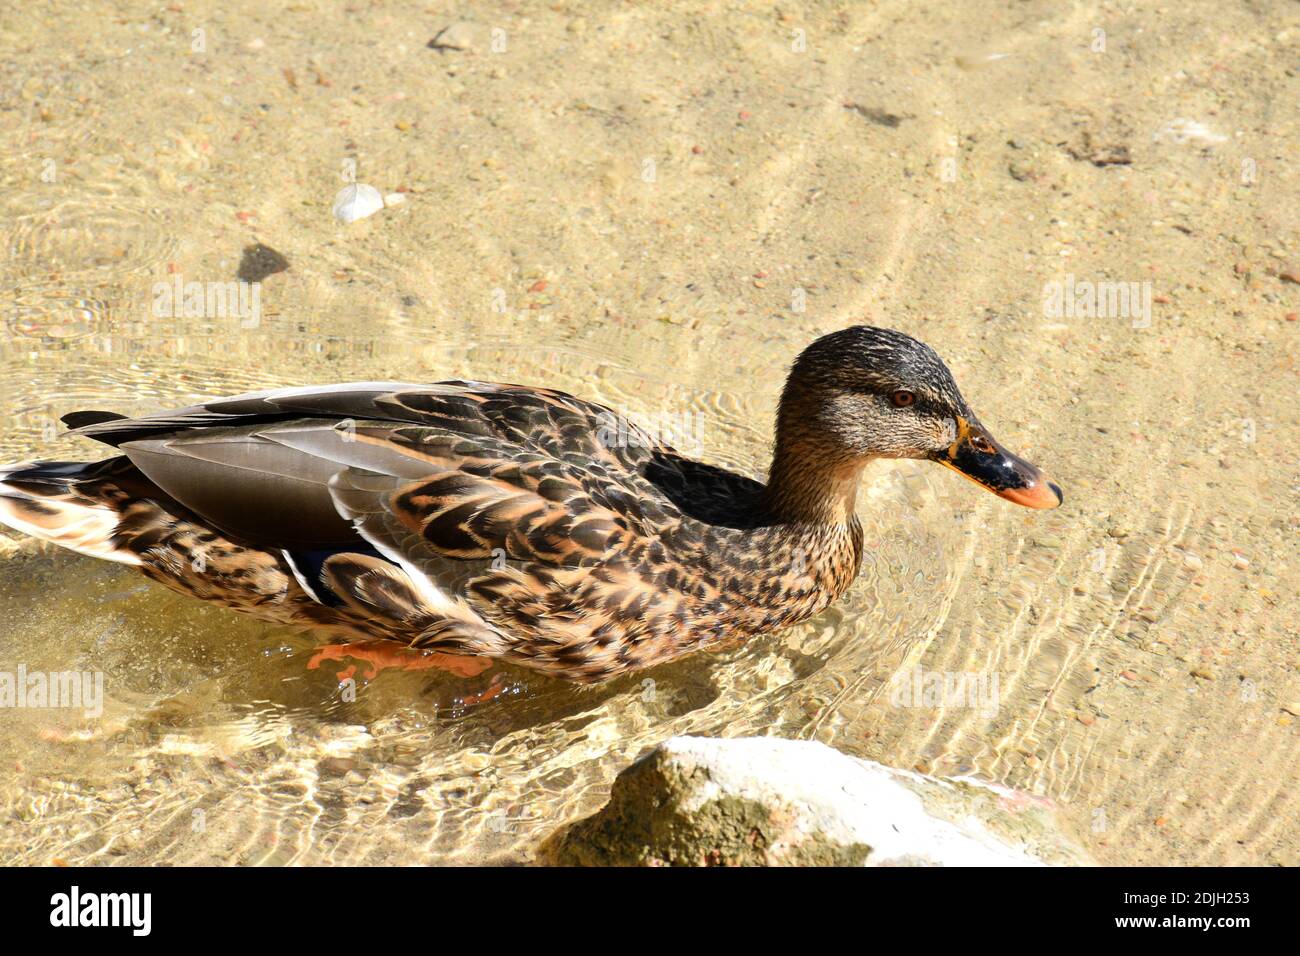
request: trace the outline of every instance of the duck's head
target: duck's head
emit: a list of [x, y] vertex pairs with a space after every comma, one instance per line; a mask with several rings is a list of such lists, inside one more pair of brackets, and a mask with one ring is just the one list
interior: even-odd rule
[[1064, 500], [1061, 490], [1036, 467], [1003, 448], [975, 416], [961, 394], [944, 362], [929, 346], [903, 333], [883, 328], [856, 326], [826, 335], [805, 348], [792, 367], [782, 397], [778, 421], [778, 456], [789, 464], [799, 459], [807, 466], [857, 471], [864, 462], [876, 458], [928, 459], [943, 464], [1003, 498], [1031, 508], [1054, 508]]

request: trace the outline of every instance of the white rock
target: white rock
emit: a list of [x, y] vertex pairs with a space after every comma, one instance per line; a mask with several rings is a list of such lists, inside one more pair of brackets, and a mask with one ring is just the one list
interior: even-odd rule
[[347, 224], [369, 216], [385, 207], [382, 194], [374, 187], [359, 182], [347, 185], [336, 195], [333, 205], [333, 215], [339, 222]]
[[944, 780], [847, 756], [821, 743], [770, 738], [722, 739], [675, 737], [619, 775], [606, 809], [550, 838], [541, 852], [550, 862], [611, 865], [716, 863], [782, 865], [859, 863], [865, 865], [1033, 866], [1090, 863], [1086, 853], [1060, 833], [1050, 800], [969, 779]]
[[1165, 125], [1155, 136], [1155, 140], [1170, 139], [1176, 143], [1183, 144], [1194, 142], [1213, 144], [1225, 142], [1227, 137], [1214, 131], [1204, 124], [1198, 121], [1186, 118], [1176, 118]]

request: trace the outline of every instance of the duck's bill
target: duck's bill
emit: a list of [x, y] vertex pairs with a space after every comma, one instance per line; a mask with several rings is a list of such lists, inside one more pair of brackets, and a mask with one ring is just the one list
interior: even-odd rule
[[958, 438], [946, 451], [936, 454], [935, 460], [961, 474], [1002, 498], [1023, 506], [1039, 509], [1050, 509], [1059, 506], [1063, 500], [1063, 494], [1059, 486], [1052, 482], [1035, 466], [1003, 448], [978, 426], [972, 426], [962, 421]]

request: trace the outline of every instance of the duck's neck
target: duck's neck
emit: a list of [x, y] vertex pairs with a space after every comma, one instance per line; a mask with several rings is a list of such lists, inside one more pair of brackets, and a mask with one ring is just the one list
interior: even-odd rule
[[819, 446], [815, 441], [803, 438], [792, 438], [780, 428], [764, 496], [766, 509], [779, 523], [796, 525], [845, 526], [854, 520], [856, 493], [865, 462], [861, 459], [846, 458]]

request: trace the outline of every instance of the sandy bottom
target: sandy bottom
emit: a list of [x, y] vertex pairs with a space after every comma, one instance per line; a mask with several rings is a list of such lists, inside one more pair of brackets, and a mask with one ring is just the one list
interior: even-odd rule
[[[1293, 864], [1298, 861], [1297, 488], [1296, 326], [1300, 264], [1295, 4], [1048, 3], [694, 4], [463, 4], [454, 17], [417, 3], [184, 3], [128, 13], [107, 3], [55, 3], [0, 15], [0, 460], [96, 457], [90, 443], [59, 437], [58, 415], [84, 407], [138, 413], [262, 386], [380, 378], [428, 381], [459, 376], [550, 385], [693, 428], [705, 458], [761, 475], [784, 366], [814, 336], [862, 320], [916, 334], [944, 354], [976, 412], [1004, 444], [1047, 468], [1065, 489], [1066, 506], [1049, 514], [1016, 510], [944, 471], [913, 462], [875, 465], [859, 503], [872, 557], [842, 605], [796, 630], [584, 692], [500, 667], [474, 678], [384, 672], [344, 702], [330, 667], [310, 668], [311, 638], [187, 603], [115, 566], [0, 538], [0, 671], [77, 669], [105, 675], [104, 711], [0, 710], [0, 863], [396, 863], [526, 861], [539, 836], [603, 802], [611, 776], [652, 743], [676, 732], [817, 738], [856, 755], [942, 774], [972, 773], [1050, 796], [1103, 863]], [[260, 314], [159, 314], [155, 283], [259, 276], [277, 263], [259, 242], [289, 262], [260, 285]], [[940, 674], [997, 689], [988, 701], [905, 699], [896, 688]], [[350, 177], [402, 201], [345, 227], [330, 208]], [[1123, 283], [1131, 299], [1088, 310], [1083, 283]], [[475, 705], [491, 680], [510, 691]]]

